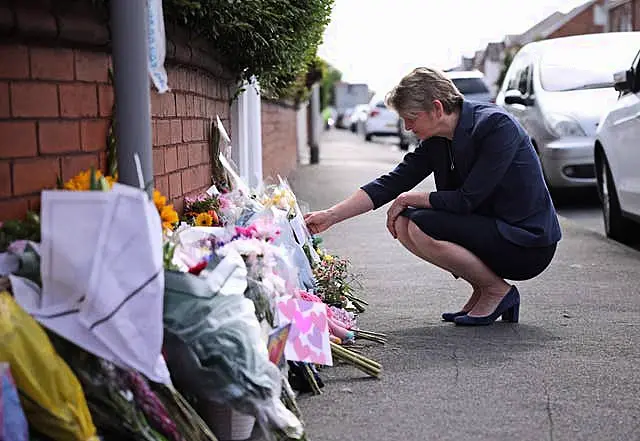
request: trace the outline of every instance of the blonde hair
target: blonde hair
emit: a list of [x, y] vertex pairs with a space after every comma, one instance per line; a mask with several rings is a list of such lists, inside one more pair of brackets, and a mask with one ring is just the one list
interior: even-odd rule
[[421, 111], [433, 111], [433, 101], [438, 100], [442, 103], [445, 113], [450, 114], [461, 108], [463, 96], [451, 80], [438, 70], [425, 67], [420, 67], [415, 69], [403, 78], [385, 97], [385, 102], [387, 106], [394, 109], [401, 115], [411, 115]]

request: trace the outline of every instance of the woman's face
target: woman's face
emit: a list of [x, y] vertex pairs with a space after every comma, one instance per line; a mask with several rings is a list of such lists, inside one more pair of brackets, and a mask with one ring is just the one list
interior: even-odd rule
[[401, 116], [404, 122], [406, 130], [412, 131], [419, 139], [424, 140], [436, 135], [436, 130], [438, 126], [438, 119], [435, 110], [430, 111], [420, 111], [407, 114]]

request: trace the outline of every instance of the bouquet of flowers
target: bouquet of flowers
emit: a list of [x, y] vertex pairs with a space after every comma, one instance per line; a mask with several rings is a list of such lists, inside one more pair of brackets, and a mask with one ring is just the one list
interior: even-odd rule
[[220, 206], [220, 202], [218, 197], [205, 194], [195, 198], [185, 197], [184, 214], [181, 221], [193, 226], [221, 226], [221, 221], [219, 212]]

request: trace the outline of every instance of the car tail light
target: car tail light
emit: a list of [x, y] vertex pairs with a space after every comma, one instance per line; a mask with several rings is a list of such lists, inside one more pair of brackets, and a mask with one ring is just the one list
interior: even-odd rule
[[377, 116], [380, 112], [377, 110], [371, 110], [369, 114], [369, 117], [373, 117]]

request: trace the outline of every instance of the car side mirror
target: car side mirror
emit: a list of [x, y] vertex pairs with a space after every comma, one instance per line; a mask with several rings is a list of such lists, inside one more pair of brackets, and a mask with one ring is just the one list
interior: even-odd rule
[[513, 105], [512, 104], [528, 105], [527, 101], [520, 91], [516, 89], [512, 89], [505, 92], [504, 100], [505, 104]]
[[632, 68], [625, 71], [621, 71], [614, 74], [614, 86], [615, 90], [621, 92], [632, 91], [634, 84], [634, 79], [635, 73], [633, 68]]

